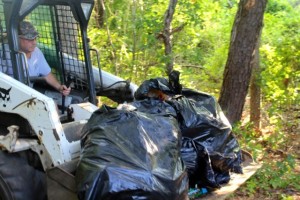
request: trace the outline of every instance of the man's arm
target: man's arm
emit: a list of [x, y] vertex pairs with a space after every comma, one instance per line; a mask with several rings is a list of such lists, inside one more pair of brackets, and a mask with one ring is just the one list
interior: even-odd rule
[[49, 74], [45, 76], [46, 82], [54, 88], [65, 96], [69, 95], [71, 90], [71, 87], [67, 88], [67, 86], [65, 85], [60, 84], [53, 74], [51, 73], [49, 73]]

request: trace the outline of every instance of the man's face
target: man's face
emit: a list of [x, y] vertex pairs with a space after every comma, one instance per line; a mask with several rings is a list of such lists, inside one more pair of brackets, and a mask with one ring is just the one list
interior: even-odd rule
[[29, 53], [33, 52], [37, 44], [37, 38], [36, 38], [32, 40], [25, 39], [23, 38], [19, 38], [20, 44], [19, 42], [21, 51], [23, 51], [25, 53]]

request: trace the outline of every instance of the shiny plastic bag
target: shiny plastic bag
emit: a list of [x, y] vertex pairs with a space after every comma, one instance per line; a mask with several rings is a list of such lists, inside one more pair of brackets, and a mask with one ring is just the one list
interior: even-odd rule
[[188, 199], [188, 177], [182, 160], [180, 156], [181, 140], [180, 132], [177, 121], [174, 117], [176, 114], [174, 109], [169, 105], [164, 102], [153, 100], [136, 101], [130, 107], [134, 107], [134, 110], [118, 110], [104, 106], [93, 114], [86, 125], [83, 130], [84, 135], [82, 139], [83, 152], [76, 173], [77, 186], [79, 199], [86, 199], [91, 200], [95, 199], [108, 200], [124, 199], [163, 200], [181, 200]]

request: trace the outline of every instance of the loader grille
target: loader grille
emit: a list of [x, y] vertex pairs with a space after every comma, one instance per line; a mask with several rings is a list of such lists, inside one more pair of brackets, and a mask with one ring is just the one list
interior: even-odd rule
[[80, 29], [79, 24], [75, 20], [72, 12], [69, 6], [61, 5], [50, 6], [46, 5], [39, 6], [31, 13], [26, 18], [35, 25], [39, 33], [38, 46], [43, 51], [46, 58], [53, 71], [61, 81], [66, 82], [69, 77], [75, 78], [76, 82], [75, 86], [79, 89], [83, 90], [86, 89], [86, 75], [84, 59], [84, 54]]
[[7, 73], [7, 69], [10, 62], [11, 63], [10, 55], [9, 51], [7, 38], [6, 27], [4, 16], [4, 10], [2, 1], [0, 1], [0, 71], [3, 72]]

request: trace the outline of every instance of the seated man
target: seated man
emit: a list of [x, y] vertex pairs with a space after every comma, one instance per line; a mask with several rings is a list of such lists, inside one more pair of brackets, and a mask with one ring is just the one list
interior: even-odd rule
[[26, 21], [22, 21], [19, 25], [19, 40], [20, 50], [25, 53], [27, 59], [28, 65], [28, 70], [29, 76], [41, 76], [45, 78], [46, 82], [54, 88], [65, 96], [69, 95], [71, 89], [69, 86], [69, 88], [65, 85], [60, 84], [53, 74], [51, 73], [51, 69], [46, 60], [43, 54], [39, 48], [37, 46], [37, 41], [38, 33], [35, 28], [30, 22]]
[[[59, 83], [55, 76], [51, 73], [51, 69], [44, 56], [40, 49], [37, 46], [37, 41], [38, 33], [35, 28], [30, 22], [26, 21], [21, 21], [18, 28], [19, 36], [19, 43], [20, 51], [25, 53], [28, 65], [28, 75], [31, 77], [44, 77], [46, 82], [55, 89], [65, 96], [70, 95], [71, 88]], [[0, 71], [9, 75], [12, 76], [12, 66], [9, 53], [7, 49], [8, 45], [2, 45], [3, 47], [2, 52], [0, 58], [0, 64], [1, 66]], [[4, 55], [6, 59], [3, 59]]]

